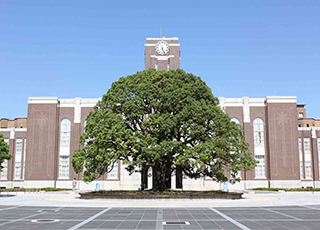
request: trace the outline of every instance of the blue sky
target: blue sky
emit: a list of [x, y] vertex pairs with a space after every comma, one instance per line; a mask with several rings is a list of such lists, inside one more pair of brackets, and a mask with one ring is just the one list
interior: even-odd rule
[[60, 98], [94, 98], [101, 97], [119, 77], [133, 74], [144, 69], [144, 45], [147, 37], [160, 37], [160, 26], [165, 37], [178, 37], [181, 45], [181, 68], [202, 78], [212, 90], [215, 96], [233, 97], [298, 96], [298, 103], [307, 104], [307, 117], [320, 118], [320, 1], [185, 1], [23, 1], [1, 0], [0, 8], [0, 117], [13, 118], [27, 116], [27, 98], [37, 96], [56, 96]]

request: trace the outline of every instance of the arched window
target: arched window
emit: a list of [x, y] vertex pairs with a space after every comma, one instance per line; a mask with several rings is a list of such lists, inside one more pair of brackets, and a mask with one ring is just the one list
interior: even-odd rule
[[113, 166], [113, 168], [107, 175], [107, 179], [119, 179], [119, 173], [118, 175], [119, 166], [118, 162], [115, 162]]
[[258, 163], [255, 169], [255, 178], [265, 178], [265, 158], [264, 139], [264, 123], [262, 119], [261, 118], [257, 118], [253, 120], [254, 142], [254, 152], [255, 158], [258, 162]]
[[69, 169], [70, 149], [70, 140], [71, 126], [71, 122], [69, 119], [65, 118], [61, 121], [60, 134], [60, 149], [59, 156], [60, 154], [59, 171], [59, 178], [68, 178], [69, 180]]
[[239, 120], [236, 118], [231, 118], [231, 121], [235, 122], [236, 124], [240, 124]]
[[253, 121], [254, 129], [254, 144], [257, 145], [264, 145], [264, 133], [263, 120], [261, 118], [257, 118]]

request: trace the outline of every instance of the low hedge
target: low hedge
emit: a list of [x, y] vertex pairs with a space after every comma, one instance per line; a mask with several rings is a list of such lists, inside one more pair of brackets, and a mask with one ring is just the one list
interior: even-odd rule
[[287, 192], [304, 191], [320, 191], [320, 188], [306, 187], [308, 188], [253, 188], [249, 190], [253, 190], [268, 191], [277, 191], [282, 190]]
[[221, 194], [228, 193], [220, 190], [198, 191], [181, 191], [169, 190], [161, 192], [158, 192], [150, 190], [141, 191], [137, 190], [101, 190], [97, 192], [95, 191], [90, 192], [88, 193], [99, 194], [114, 194], [133, 195], [187, 195], [206, 194]]
[[58, 188], [46, 187], [44, 188], [4, 188], [0, 189], [0, 192], [37, 192], [44, 191], [48, 192], [55, 191], [69, 191], [73, 189], [63, 188]]

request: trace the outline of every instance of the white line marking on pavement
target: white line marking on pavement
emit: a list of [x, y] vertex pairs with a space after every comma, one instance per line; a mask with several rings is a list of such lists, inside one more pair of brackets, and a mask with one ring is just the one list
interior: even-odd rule
[[156, 228], [156, 230], [162, 230], [163, 228], [163, 208], [159, 208], [157, 212]]
[[103, 214], [111, 209], [113, 207], [108, 207], [110, 208], [105, 209], [102, 211], [87, 219], [71, 228], [67, 229], [70, 230], [75, 230], [86, 224], [91, 221]]
[[267, 208], [260, 208], [262, 209], [273, 213], [285, 216], [296, 220], [303, 220], [298, 218], [297, 218], [293, 216], [282, 213], [274, 210], [271, 210]]
[[243, 230], [249, 230], [251, 229], [247, 227], [235, 220], [226, 215], [219, 211], [211, 207], [208, 208], [211, 209], [211, 210], [224, 218], [237, 226]]
[[6, 210], [15, 209], [20, 207], [24, 207], [22, 206], [16, 206], [14, 207], [4, 208], [0, 209], [0, 211]]

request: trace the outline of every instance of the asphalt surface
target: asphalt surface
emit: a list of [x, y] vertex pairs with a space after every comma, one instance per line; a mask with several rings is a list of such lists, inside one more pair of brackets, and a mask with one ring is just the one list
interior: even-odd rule
[[250, 207], [204, 207], [194, 208], [190, 207], [186, 208], [152, 207], [148, 208], [132, 207], [105, 207], [101, 208], [85, 207], [60, 207], [28, 206], [9, 206], [0, 205], [0, 229], [12, 230], [17, 229], [36, 229], [68, 229], [72, 230], [81, 229], [151, 229], [239, 229], [320, 229], [320, 205], [296, 206]]

